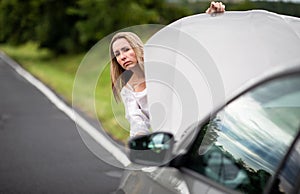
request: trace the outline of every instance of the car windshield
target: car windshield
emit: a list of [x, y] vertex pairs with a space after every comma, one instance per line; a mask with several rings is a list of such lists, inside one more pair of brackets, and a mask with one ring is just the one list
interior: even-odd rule
[[[270, 81], [243, 95], [234, 101], [213, 117], [209, 123], [203, 126], [197, 139], [189, 155], [189, 162], [186, 166], [230, 188], [235, 189], [249, 193], [261, 193], [267, 181], [274, 173], [283, 158], [298, 132], [300, 124], [300, 77], [296, 75]], [[285, 175], [292, 181], [294, 175]]]

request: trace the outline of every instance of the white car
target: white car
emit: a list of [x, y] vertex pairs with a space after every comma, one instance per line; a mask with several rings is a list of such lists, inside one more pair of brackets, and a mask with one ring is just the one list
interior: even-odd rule
[[244, 12], [229, 12], [213, 16], [201, 14], [183, 18], [171, 24], [154, 35], [147, 43], [145, 49], [145, 64], [149, 105], [154, 107], [151, 113], [155, 133], [131, 139], [128, 144], [129, 150], [128, 154], [131, 161], [144, 167], [137, 170], [129, 170], [125, 173], [117, 193], [201, 193], [205, 194], [234, 193], [283, 193], [300, 194], [300, 19], [263, 11], [248, 11]]

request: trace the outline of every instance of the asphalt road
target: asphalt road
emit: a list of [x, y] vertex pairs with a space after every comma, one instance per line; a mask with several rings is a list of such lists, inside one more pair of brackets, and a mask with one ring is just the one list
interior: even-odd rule
[[[39, 91], [13, 70], [10, 66], [0, 59], [0, 193], [85, 193], [113, 193], [118, 186], [123, 170], [114, 166], [108, 164], [94, 155], [83, 141], [73, 121], [58, 109]], [[98, 146], [98, 152], [105, 156], [113, 158], [110, 153]]]

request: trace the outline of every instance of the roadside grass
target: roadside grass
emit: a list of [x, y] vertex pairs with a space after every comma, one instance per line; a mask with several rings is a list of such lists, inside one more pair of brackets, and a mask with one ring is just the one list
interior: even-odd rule
[[[70, 55], [64, 55], [56, 56], [46, 49], [39, 49], [37, 44], [31, 42], [20, 46], [13, 46], [2, 44], [0, 44], [0, 49], [6, 53], [20, 64], [24, 68], [48, 86], [63, 98], [68, 103], [72, 106], [73, 88], [76, 77], [76, 73], [85, 55], [86, 54]], [[129, 132], [125, 130], [121, 127], [128, 127], [128, 123], [124, 120], [124, 110], [121, 103], [115, 104], [112, 98], [110, 84], [109, 66], [106, 66], [99, 79], [93, 95], [92, 96], [87, 93], [85, 85], [76, 86], [77, 88], [76, 94], [81, 95], [75, 99], [80, 99], [75, 106], [88, 115], [100, 121], [100, 123], [106, 132], [114, 139], [124, 143], [128, 140]], [[95, 106], [90, 106], [91, 102]], [[96, 114], [92, 113], [96, 110]]]

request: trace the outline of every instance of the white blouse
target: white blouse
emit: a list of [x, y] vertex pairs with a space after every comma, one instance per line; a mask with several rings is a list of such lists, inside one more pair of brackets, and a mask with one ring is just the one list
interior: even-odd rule
[[145, 88], [142, 92], [135, 92], [128, 83], [127, 85], [122, 88], [121, 93], [121, 97], [125, 107], [125, 116], [128, 121], [129, 121], [130, 125], [130, 137], [132, 137], [141, 132], [146, 134], [150, 132], [149, 130], [150, 126], [149, 115], [147, 99], [147, 92]]

